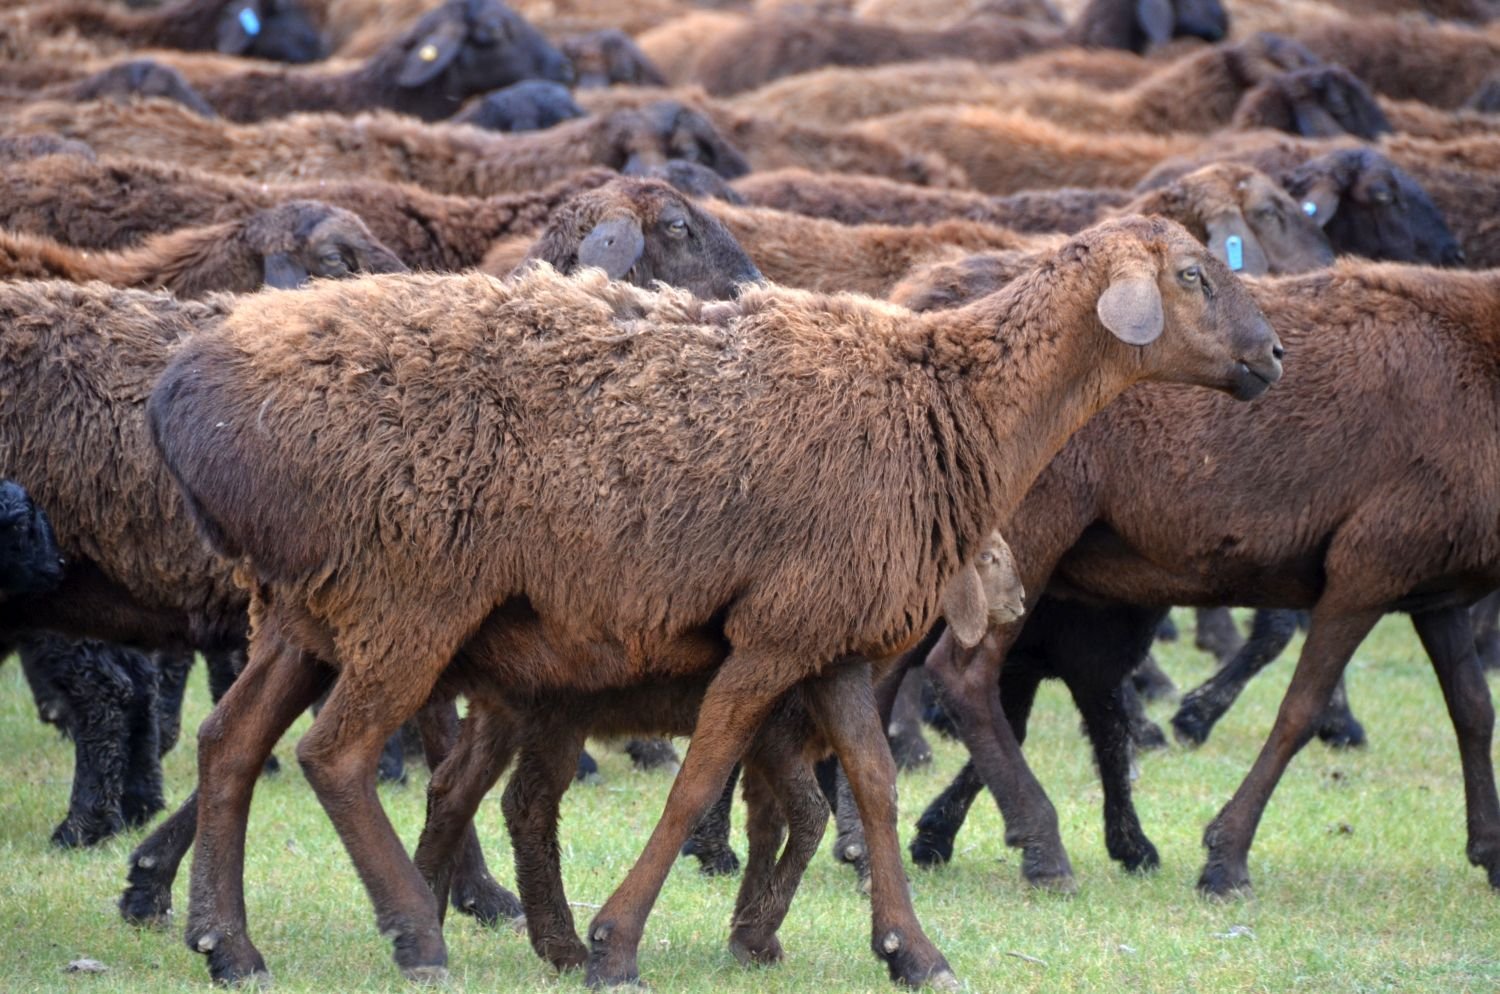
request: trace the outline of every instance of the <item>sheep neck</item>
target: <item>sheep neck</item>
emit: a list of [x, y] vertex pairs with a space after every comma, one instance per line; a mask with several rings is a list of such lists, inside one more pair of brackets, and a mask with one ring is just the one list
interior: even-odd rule
[[937, 379], [950, 385], [936, 392], [937, 420], [964, 427], [965, 435], [934, 432], [935, 445], [952, 445], [945, 462], [964, 480], [946, 492], [967, 497], [955, 500], [949, 514], [960, 554], [965, 556], [992, 527], [1008, 519], [1036, 478], [1073, 433], [1135, 378], [1123, 363], [1110, 361], [1113, 341], [1098, 321], [1092, 306], [1103, 286], [1083, 288], [1074, 280], [1058, 280], [1053, 266], [1047, 264], [1004, 289], [962, 309], [929, 315], [926, 324], [931, 349], [929, 360]]

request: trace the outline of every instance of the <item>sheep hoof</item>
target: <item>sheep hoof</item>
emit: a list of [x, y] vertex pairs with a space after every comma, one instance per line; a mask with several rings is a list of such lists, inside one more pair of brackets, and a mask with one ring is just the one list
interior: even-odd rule
[[891, 977], [896, 983], [914, 988], [929, 986], [939, 990], [958, 990], [959, 985], [950, 968], [940, 953], [917, 932], [918, 942], [914, 942], [893, 929], [881, 938], [875, 948], [877, 955], [886, 963]]
[[1341, 715], [1338, 719], [1330, 721], [1319, 728], [1317, 734], [1319, 739], [1332, 748], [1339, 749], [1360, 748], [1365, 746], [1367, 742], [1365, 731], [1360, 723], [1350, 715]]
[[221, 944], [217, 933], [209, 932], [200, 937], [193, 947], [197, 951], [206, 953], [211, 977], [215, 984], [227, 987], [265, 988], [271, 986], [271, 976], [258, 952], [251, 946], [247, 955], [239, 956], [232, 955], [227, 945]]
[[714, 845], [704, 845], [690, 838], [683, 846], [680, 852], [682, 856], [695, 856], [699, 863], [699, 871], [702, 875], [710, 877], [732, 875], [740, 869], [740, 861], [734, 851], [726, 846]]
[[1247, 869], [1241, 867], [1230, 867], [1226, 862], [1212, 859], [1206, 863], [1196, 887], [1203, 897], [1214, 900], [1230, 900], [1254, 896]]
[[440, 965], [425, 965], [425, 966], [402, 967], [402, 973], [407, 981], [423, 985], [437, 985], [446, 982], [448, 975], [447, 967]]
[[1119, 853], [1111, 852], [1111, 856], [1116, 859], [1127, 872], [1144, 874], [1157, 870], [1160, 866], [1159, 853], [1150, 841], [1143, 838], [1120, 848]]
[[910, 855], [917, 866], [928, 869], [932, 869], [950, 862], [953, 854], [953, 837], [946, 833], [929, 832], [919, 826], [919, 830], [909, 847]]
[[54, 846], [63, 849], [70, 849], [91, 847], [117, 834], [123, 827], [123, 821], [117, 813], [96, 820], [68, 817], [52, 832], [51, 841]]
[[585, 981], [587, 986], [592, 989], [626, 986], [646, 987], [640, 981], [636, 960], [636, 948], [634, 943], [623, 941], [615, 935], [615, 922], [595, 922], [590, 927], [590, 950]]
[[1031, 887], [1061, 894], [1074, 894], [1078, 888], [1069, 861], [1060, 848], [1055, 856], [1047, 854], [1039, 848], [1023, 847], [1022, 868], [1023, 877]]
[[1196, 697], [1190, 693], [1184, 700], [1171, 720], [1174, 735], [1180, 745], [1191, 747], [1201, 746], [1209, 737], [1216, 719], [1208, 714], [1206, 709]]
[[461, 913], [473, 917], [484, 926], [496, 926], [503, 922], [514, 924], [519, 919], [524, 929], [524, 911], [518, 898], [486, 875], [483, 879], [462, 879], [454, 881], [450, 901], [452, 907]]
[[930, 977], [927, 982], [928, 986], [938, 991], [949, 992], [957, 992], [962, 990], [963, 986], [951, 971], [943, 970]]
[[122, 918], [127, 924], [157, 930], [164, 930], [169, 927], [172, 917], [170, 891], [163, 898], [151, 889], [131, 886], [122, 894], [118, 907]]
[[1072, 895], [1078, 892], [1078, 884], [1070, 871], [1065, 873], [1033, 876], [1029, 875], [1025, 877], [1026, 881], [1032, 888], [1062, 895]]
[[783, 948], [774, 934], [763, 938], [745, 938], [737, 933], [730, 936], [729, 949], [738, 963], [744, 967], [773, 965], [780, 963], [784, 957]]

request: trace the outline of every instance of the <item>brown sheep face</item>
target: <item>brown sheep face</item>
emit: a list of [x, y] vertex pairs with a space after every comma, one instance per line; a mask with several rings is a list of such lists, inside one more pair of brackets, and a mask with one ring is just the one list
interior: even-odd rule
[[0, 484], [0, 602], [10, 597], [44, 593], [56, 587], [63, 578], [63, 564], [50, 523], [45, 515], [20, 485], [4, 479]]
[[355, 214], [314, 201], [295, 201], [259, 213], [246, 224], [245, 235], [247, 243], [262, 260], [265, 285], [278, 289], [296, 289], [312, 278], [341, 278], [362, 274], [396, 273], [409, 271], [404, 263], [374, 237]]
[[965, 564], [949, 582], [943, 596], [943, 615], [956, 640], [965, 648], [975, 647], [992, 625], [1004, 625], [1021, 617], [1025, 608], [1024, 590], [1012, 552], [998, 532], [992, 532], [984, 541], [972, 561]]
[[603, 88], [617, 84], [641, 86], [666, 86], [667, 80], [628, 34], [616, 29], [605, 29], [565, 39], [560, 47], [573, 64], [577, 89]]
[[1139, 231], [1144, 237], [1113, 239], [1097, 243], [1109, 253], [1109, 282], [1099, 296], [1095, 310], [1106, 329], [1125, 345], [1137, 347], [1151, 379], [1212, 387], [1246, 401], [1258, 396], [1281, 377], [1282, 345], [1246, 289], [1228, 268], [1178, 224], [1161, 218], [1145, 219], [1137, 216], [1091, 229], [1095, 234], [1122, 228]]
[[723, 225], [664, 182], [623, 178], [574, 197], [554, 211], [547, 228], [521, 264], [544, 260], [566, 275], [589, 266], [604, 269], [612, 279], [624, 279], [642, 287], [657, 282], [688, 291], [701, 299], [725, 299], [737, 296], [741, 284], [762, 282], [762, 274]]
[[633, 112], [620, 115], [617, 124], [619, 130], [616, 168], [623, 172], [635, 173], [649, 166], [663, 164], [673, 159], [696, 163], [711, 169], [726, 179], [733, 179], [749, 173], [749, 165], [740, 152], [730, 144], [702, 114], [676, 101], [662, 101]]
[[[1238, 208], [1206, 219], [1209, 250], [1233, 271], [1243, 275], [1294, 274], [1333, 265], [1334, 253], [1320, 226], [1304, 213], [1290, 196], [1268, 177], [1256, 171], [1243, 169], [1232, 185], [1229, 198]], [[1239, 238], [1238, 248], [1233, 240]]]

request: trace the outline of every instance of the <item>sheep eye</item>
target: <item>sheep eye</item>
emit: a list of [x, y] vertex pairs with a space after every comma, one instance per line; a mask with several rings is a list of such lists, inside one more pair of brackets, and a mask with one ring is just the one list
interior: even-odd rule
[[982, 564], [989, 564], [993, 562], [995, 558], [993, 552], [985, 551], [978, 556], [978, 561]]
[[1201, 269], [1197, 266], [1190, 266], [1181, 271], [1178, 275], [1181, 282], [1189, 286], [1200, 283], [1201, 278]]
[[1381, 190], [1373, 193], [1371, 198], [1375, 204], [1384, 206], [1391, 204], [1394, 198], [1390, 192]]
[[680, 237], [686, 234], [688, 229], [687, 221], [681, 219], [674, 219], [668, 223], [668, 230], [673, 236]]

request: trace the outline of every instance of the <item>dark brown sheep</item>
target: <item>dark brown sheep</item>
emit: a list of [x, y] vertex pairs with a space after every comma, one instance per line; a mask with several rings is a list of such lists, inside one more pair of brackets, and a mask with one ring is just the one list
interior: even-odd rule
[[324, 55], [324, 46], [314, 23], [298, 0], [179, 0], [148, 11], [130, 11], [92, 0], [65, 0], [6, 13], [0, 25], [11, 31], [39, 36], [69, 32], [88, 39], [103, 52], [137, 48], [154, 48], [217, 51], [229, 55], [298, 63], [312, 62]]
[[35, 104], [0, 118], [13, 131], [50, 131], [125, 155], [271, 181], [360, 178], [413, 183], [438, 192], [470, 197], [522, 192], [555, 182], [575, 171], [599, 165], [620, 170], [634, 162], [647, 163], [685, 158], [704, 163], [730, 179], [749, 170], [744, 160], [701, 114], [673, 100], [558, 124], [544, 131], [504, 135], [452, 124], [423, 125], [403, 116], [381, 112], [348, 117], [332, 114], [311, 114], [247, 125], [204, 120], [172, 103], [148, 101], [136, 104]]
[[1493, 33], [1415, 18], [1360, 17], [1320, 20], [1295, 30], [1295, 37], [1326, 62], [1344, 66], [1379, 94], [1403, 100], [1418, 100], [1445, 108], [1458, 108], [1478, 89], [1500, 61], [1500, 40]]
[[426, 14], [399, 37], [356, 68], [340, 74], [318, 69], [227, 71], [192, 77], [191, 82], [220, 114], [233, 121], [253, 122], [305, 111], [329, 111], [343, 114], [385, 108], [431, 121], [451, 116], [467, 98], [531, 77], [566, 83], [572, 81], [569, 63], [536, 29], [498, 0], [449, 0]]
[[[1476, 657], [1466, 604], [1500, 583], [1500, 494], [1495, 349], [1500, 317], [1500, 275], [1346, 261], [1329, 272], [1252, 284], [1252, 292], [1296, 355], [1283, 386], [1247, 412], [1205, 394], [1157, 386], [1130, 391], [1074, 437], [1006, 523], [1028, 592], [1086, 597], [1109, 608], [1252, 603], [1312, 610], [1312, 622], [1297, 670], [1268, 740], [1246, 781], [1204, 834], [1209, 856], [1198, 887], [1215, 896], [1248, 889], [1247, 853], [1261, 812], [1288, 762], [1310, 737], [1341, 671], [1375, 622], [1389, 611], [1409, 613], [1435, 668], [1457, 734], [1468, 806], [1468, 857], [1500, 888], [1500, 806], [1489, 752], [1494, 712]], [[1024, 786], [1000, 798], [1009, 837], [1026, 839], [1026, 866], [1068, 871], [1052, 810], [984, 700], [1014, 629], [973, 658], [938, 655], [927, 665], [942, 681], [987, 784]], [[1135, 659], [1115, 663], [1116, 677], [1127, 674]], [[1156, 616], [1148, 609], [1141, 621], [1148, 636]]]
[[611, 279], [625, 279], [641, 287], [658, 281], [685, 290], [702, 299], [724, 299], [737, 296], [742, 285], [763, 282], [762, 274], [720, 220], [659, 180], [621, 178], [563, 201], [552, 213], [545, 228], [522, 260], [521, 267], [543, 261], [565, 275], [591, 265], [605, 270]]
[[556, 205], [577, 192], [599, 186], [617, 174], [605, 169], [584, 170], [533, 192], [478, 198], [443, 196], [410, 185], [357, 180], [270, 184], [134, 159], [107, 159], [101, 162], [51, 156], [0, 168], [0, 226], [91, 249], [121, 249], [138, 244], [149, 235], [234, 221], [288, 199], [315, 199], [357, 214], [379, 240], [412, 268], [446, 271], [475, 267], [497, 239], [541, 228]]
[[564, 85], [544, 80], [525, 80], [475, 99], [451, 119], [456, 124], [470, 124], [490, 131], [511, 132], [543, 130], [561, 122], [584, 116], [584, 112], [573, 99], [570, 91]]
[[725, 32], [698, 51], [687, 73], [674, 81], [701, 83], [711, 94], [722, 95], [751, 90], [772, 80], [831, 65], [864, 66], [938, 58], [970, 59], [987, 63], [1012, 59], [1044, 48], [1075, 44], [1093, 47], [1114, 47], [1140, 52], [1182, 33], [1217, 41], [1227, 33], [1227, 18], [1217, 0], [1091, 0], [1072, 25], [1063, 30], [1002, 18], [976, 18], [950, 29], [922, 30], [844, 16], [811, 16], [786, 13], [749, 19], [737, 30]]
[[1235, 129], [1271, 128], [1306, 137], [1334, 137], [1347, 134], [1371, 141], [1394, 129], [1380, 106], [1358, 78], [1341, 66], [1324, 66], [1284, 73], [1273, 77], [1248, 92], [1236, 108], [1230, 123]]
[[177, 70], [151, 59], [136, 59], [115, 64], [77, 80], [56, 83], [42, 88], [24, 87], [0, 90], [0, 105], [14, 107], [38, 100], [77, 102], [103, 100], [125, 101], [135, 98], [158, 98], [177, 102], [202, 117], [215, 117], [214, 110]]
[[[299, 749], [300, 762], [362, 873], [403, 971], [422, 978], [442, 974], [446, 958], [433, 895], [381, 813], [373, 776], [384, 739], [425, 701], [445, 669], [472, 694], [583, 693], [695, 676], [705, 639], [720, 657], [667, 809], [640, 861], [589, 927], [591, 982], [631, 980], [644, 921], [679, 849], [778, 697], [799, 684], [849, 776], [869, 836], [875, 949], [898, 980], [949, 984], [949, 968], [915, 920], [896, 848], [893, 771], [863, 663], [898, 653], [926, 633], [947, 583], [1066, 437], [1127, 384], [1149, 377], [1199, 382], [1251, 398], [1279, 377], [1279, 344], [1230, 273], [1171, 222], [1133, 218], [1084, 231], [1028, 277], [970, 309], [923, 317], [868, 299], [756, 287], [729, 304], [542, 270], [502, 283], [481, 276], [373, 278], [245, 299], [218, 331], [188, 341], [152, 395], [152, 433], [210, 541], [246, 564], [259, 591], [250, 665], [200, 731], [201, 809], [188, 937], [220, 981], [250, 979], [265, 968], [247, 933], [239, 890], [250, 768], [305, 704], [279, 687], [306, 682], [313, 655], [341, 668], [333, 693]], [[512, 668], [488, 650], [512, 619], [544, 625], [564, 666]], [[506, 471], [454, 475], [448, 447], [456, 417], [469, 426], [460, 435], [507, 460]], [[607, 646], [627, 667], [594, 666]]]
[[264, 285], [281, 289], [295, 289], [312, 277], [341, 277], [364, 273], [406, 272], [407, 268], [391, 251], [375, 239], [357, 215], [316, 201], [295, 201], [259, 211], [240, 220], [199, 228], [187, 228], [153, 237], [138, 248], [113, 253], [91, 253], [46, 239], [0, 231], [0, 279], [100, 280], [117, 286], [169, 290], [180, 298], [191, 299], [216, 291], [250, 293]]
[[582, 89], [624, 84], [639, 86], [666, 86], [666, 79], [630, 36], [613, 27], [563, 39], [560, 47], [573, 65], [576, 86]]

